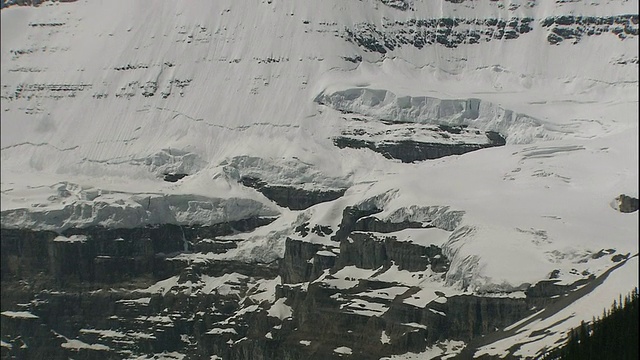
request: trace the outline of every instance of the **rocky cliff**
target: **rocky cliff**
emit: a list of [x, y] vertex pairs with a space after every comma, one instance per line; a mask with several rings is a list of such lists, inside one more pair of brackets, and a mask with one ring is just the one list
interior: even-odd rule
[[[446, 295], [443, 291], [425, 290], [421, 282], [443, 283], [449, 264], [439, 245], [412, 242], [402, 238], [402, 229], [410, 228], [428, 233], [437, 229], [404, 222], [362, 221], [371, 211], [356, 214], [353, 209], [345, 209], [340, 234], [332, 246], [287, 238], [283, 258], [271, 264], [224, 260], [192, 261], [189, 254], [213, 254], [212, 245], [225, 242], [217, 239], [234, 231], [245, 232], [270, 221], [255, 219], [203, 228], [168, 226], [133, 229], [68, 229], [62, 234], [46, 231], [2, 229], [2, 319], [3, 357], [65, 359], [69, 357], [88, 359], [110, 359], [176, 352], [191, 358], [210, 358], [214, 355], [227, 359], [325, 359], [345, 356], [337, 350], [347, 346], [354, 357], [361, 359], [377, 359], [381, 356], [422, 350], [446, 340], [466, 343], [507, 326], [534, 313], [536, 308], [554, 303], [553, 298], [571, 292], [590, 280], [570, 286], [553, 285], [553, 281], [535, 284], [518, 297], [502, 295]], [[223, 254], [234, 247], [213, 247], [216, 253]]]

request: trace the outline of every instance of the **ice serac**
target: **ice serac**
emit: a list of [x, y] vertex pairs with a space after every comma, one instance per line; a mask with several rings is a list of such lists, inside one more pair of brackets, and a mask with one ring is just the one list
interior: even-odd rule
[[[322, 92], [314, 101], [343, 112], [365, 115], [390, 122], [401, 123], [411, 123], [456, 126], [463, 125], [486, 131], [491, 131], [505, 136], [508, 143], [529, 143], [536, 140], [553, 138], [558, 136], [545, 127], [542, 121], [525, 114], [517, 113], [494, 103], [483, 101], [477, 98], [463, 99], [444, 99], [422, 96], [415, 97], [409, 96], [399, 96], [387, 90], [380, 90], [364, 88], [353, 88], [327, 94]], [[497, 136], [493, 134], [490, 145], [503, 145], [503, 140], [499, 140]], [[460, 129], [443, 127], [442, 131], [453, 130], [460, 134]]]
[[638, 2], [611, 0], [604, 2], [538, 0], [486, 1], [450, 0], [194, 1], [11, 1], [2, 1], [0, 82], [1, 326], [1, 358], [100, 359], [286, 359], [509, 358], [532, 359], [563, 343], [570, 328], [601, 314], [618, 295], [638, 286]]
[[2, 226], [8, 228], [26, 228], [59, 231], [74, 227], [84, 227], [99, 226], [117, 228], [135, 228], [161, 224], [184, 225], [201, 225], [206, 226], [259, 217], [272, 217], [278, 215], [277, 211], [255, 200], [244, 198], [221, 199], [195, 195], [173, 195], [159, 196], [155, 194], [138, 194], [112, 197], [106, 194], [91, 199], [71, 199], [60, 202], [54, 200], [57, 206], [53, 209], [44, 207], [32, 209], [9, 209], [2, 212]]

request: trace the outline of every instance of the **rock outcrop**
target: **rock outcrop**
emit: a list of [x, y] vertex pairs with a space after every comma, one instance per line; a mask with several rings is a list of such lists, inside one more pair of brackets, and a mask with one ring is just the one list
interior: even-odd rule
[[164, 225], [130, 229], [110, 229], [101, 227], [71, 228], [64, 231], [60, 235], [51, 231], [35, 231], [20, 229], [2, 229], [2, 279], [12, 279], [27, 278], [46, 272], [59, 281], [109, 283], [117, 283], [145, 275], [159, 275], [165, 267], [162, 259], [181, 251], [192, 251], [196, 248], [208, 249], [207, 244], [216, 243], [211, 239], [217, 236], [229, 235], [239, 231], [247, 231], [269, 223], [274, 219], [251, 218], [244, 220], [200, 227], [192, 226]]
[[334, 190], [307, 190], [291, 186], [270, 185], [260, 179], [246, 176], [239, 180], [245, 186], [253, 188], [257, 190], [269, 199], [273, 201], [280, 206], [288, 208], [292, 210], [303, 210], [319, 203], [335, 200], [344, 195], [346, 189]]
[[397, 264], [400, 270], [407, 270], [413, 272], [426, 270], [430, 265], [433, 272], [444, 273], [448, 268], [448, 260], [443, 256], [440, 248], [434, 245], [427, 247], [404, 241], [399, 241], [394, 237], [386, 237], [381, 239], [368, 233], [352, 233], [348, 239], [341, 241], [340, 246], [340, 253], [336, 265], [340, 267], [351, 265], [364, 269], [377, 269], [381, 267], [389, 267], [393, 264]]
[[[345, 137], [338, 137], [334, 139], [334, 144], [340, 148], [352, 148], [357, 149], [366, 148], [381, 154], [389, 159], [398, 159], [405, 163], [410, 163], [416, 161], [420, 161], [440, 158], [453, 155], [460, 155], [485, 148], [504, 145], [505, 141], [499, 134], [496, 133], [491, 136], [497, 140], [487, 144], [454, 144], [432, 143], [407, 140], [403, 140], [395, 142], [387, 142], [376, 144], [375, 142]], [[486, 133], [489, 139], [490, 134]]]
[[479, 44], [483, 42], [502, 40], [514, 40], [532, 31], [533, 18], [525, 17], [521, 18], [513, 17], [508, 19], [490, 18], [484, 19], [439, 18], [435, 19], [410, 19], [406, 21], [399, 21], [379, 27], [371, 23], [360, 23], [351, 28], [345, 30], [343, 37], [367, 51], [384, 54], [402, 46], [412, 46], [418, 49], [431, 45], [439, 45], [454, 49], [462, 44]]
[[323, 245], [287, 238], [285, 244], [285, 251], [283, 259], [281, 263], [280, 274], [284, 283], [297, 283], [313, 281], [319, 277], [325, 269], [331, 269], [335, 264], [336, 254], [328, 249]]
[[602, 35], [608, 33], [612, 33], [622, 40], [629, 37], [638, 35], [638, 26], [639, 18], [637, 14], [628, 14], [624, 15], [599, 17], [593, 16], [581, 16], [565, 15], [548, 17], [541, 21], [541, 26], [550, 29], [551, 33], [548, 35], [547, 40], [550, 44], [558, 44], [566, 40], [571, 40], [573, 44], [577, 44], [584, 37]]
[[507, 326], [531, 314], [534, 307], [552, 304], [554, 295], [569, 293], [583, 283], [561, 288], [548, 281], [529, 288], [526, 297], [512, 298], [503, 296], [453, 295], [430, 291], [403, 281], [443, 283], [450, 263], [439, 246], [399, 239], [396, 231], [445, 231], [458, 222], [461, 214], [446, 207], [429, 207], [397, 210], [384, 221], [374, 217], [384, 200], [375, 198], [345, 209], [339, 230], [334, 234], [330, 226], [302, 224], [295, 231], [304, 237], [312, 233], [323, 243], [313, 243], [298, 239], [286, 238], [284, 258], [272, 263], [247, 263], [235, 260], [205, 260], [193, 251], [221, 254], [234, 249], [238, 240], [216, 239], [220, 235], [249, 230], [269, 220], [255, 219], [212, 227], [165, 226], [134, 229], [69, 229], [63, 233], [2, 229], [2, 336], [4, 357], [67, 359], [112, 359], [175, 352], [196, 359], [216, 356], [228, 359], [342, 359], [341, 349], [347, 349], [358, 359], [373, 359], [409, 351], [418, 352], [445, 339], [467, 342]]
[[618, 210], [623, 213], [631, 213], [637, 211], [640, 207], [640, 201], [636, 198], [623, 194], [622, 194], [615, 199]]

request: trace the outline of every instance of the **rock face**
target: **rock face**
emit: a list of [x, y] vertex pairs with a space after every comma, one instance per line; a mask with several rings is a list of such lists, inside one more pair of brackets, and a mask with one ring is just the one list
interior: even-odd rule
[[631, 213], [637, 211], [640, 207], [640, 201], [636, 198], [635, 198], [622, 194], [616, 198], [618, 206], [618, 210], [623, 213]]
[[323, 270], [332, 268], [335, 264], [336, 254], [326, 249], [325, 246], [287, 238], [285, 245], [285, 252], [283, 260], [281, 263], [280, 272], [284, 283], [298, 283], [312, 281], [316, 279], [322, 274]]
[[554, 303], [551, 296], [568, 293], [583, 283], [560, 287], [552, 280], [529, 287], [525, 297], [512, 298], [496, 296], [452, 295], [425, 290], [415, 285], [423, 281], [443, 284], [450, 263], [439, 246], [423, 241], [416, 243], [397, 234], [407, 229], [421, 232], [452, 231], [462, 214], [447, 207], [417, 207], [395, 211], [383, 220], [376, 218], [382, 200], [376, 198], [344, 209], [341, 223], [336, 233], [330, 226], [302, 223], [294, 232], [304, 238], [313, 235], [319, 244], [287, 237], [283, 259], [270, 263], [247, 263], [236, 260], [213, 260], [212, 254], [222, 254], [236, 248], [238, 240], [216, 237], [250, 230], [271, 220], [258, 218], [208, 227], [161, 226], [132, 229], [108, 229], [97, 227], [67, 230], [61, 234], [45, 231], [2, 229], [2, 328], [3, 358], [115, 359], [174, 352], [196, 359], [210, 359], [213, 355], [227, 359], [342, 359], [339, 349], [348, 348], [357, 359], [373, 359], [409, 351], [420, 352], [442, 340], [469, 341], [503, 328], [531, 314], [534, 308]]
[[358, 220], [366, 216], [381, 212], [382, 210], [375, 207], [362, 209], [355, 206], [347, 206], [343, 211], [342, 215], [342, 219], [337, 232], [331, 239], [335, 241], [340, 241], [345, 239], [355, 228]]
[[190, 251], [195, 247], [203, 248], [207, 245], [200, 245], [203, 239], [232, 234], [237, 231], [247, 231], [259, 226], [269, 224], [273, 219], [253, 218], [235, 222], [218, 224], [207, 227], [167, 225], [130, 229], [110, 229], [99, 227], [94, 227], [79, 229], [73, 228], [63, 231], [61, 235], [50, 231], [35, 231], [15, 229], [2, 229], [2, 278], [27, 278], [45, 272], [53, 276], [57, 281], [111, 283], [117, 283], [145, 275], [152, 275], [162, 271], [163, 267], [161, 259], [177, 252]]
[[[274, 279], [278, 272], [278, 264], [252, 264], [230, 261], [220, 261], [192, 266], [188, 260], [182, 260], [175, 255], [190, 253], [192, 244], [198, 244], [203, 236], [220, 236], [270, 223], [270, 219], [248, 219], [242, 222], [222, 224], [212, 227], [192, 227], [164, 226], [135, 229], [106, 229], [102, 228], [70, 229], [60, 235], [55, 232], [2, 229], [2, 333], [3, 357], [63, 359], [119, 359], [137, 355], [186, 350], [192, 359], [200, 357], [198, 346], [205, 346], [207, 334], [200, 333], [213, 322], [227, 319], [240, 309], [238, 295], [247, 293], [255, 285], [255, 279]], [[159, 292], [145, 289], [163, 279], [167, 280], [159, 288]], [[192, 296], [191, 289], [205, 289]]]
[[[527, 17], [514, 17], [507, 19], [492, 18], [482, 19], [447, 18], [431, 19], [412, 19], [405, 21], [399, 21], [379, 27], [371, 23], [361, 23], [344, 31], [343, 37], [367, 51], [383, 54], [403, 46], [413, 46], [418, 49], [431, 45], [440, 45], [449, 48], [456, 48], [463, 44], [478, 44], [491, 41], [512, 41], [531, 32], [535, 24], [534, 19]], [[633, 14], [600, 17], [594, 16], [574, 16], [568, 15], [547, 17], [541, 21], [541, 27], [550, 30], [547, 38], [548, 44], [554, 44], [571, 39], [575, 45], [584, 36], [595, 36], [610, 33], [617, 35], [622, 40], [629, 37], [638, 35], [638, 14]]]
[[167, 173], [165, 174], [164, 175], [164, 181], [171, 182], [176, 182], [187, 176], [188, 176], [188, 174], [180, 173]]
[[270, 185], [260, 179], [246, 176], [239, 180], [245, 186], [253, 188], [257, 190], [269, 199], [273, 201], [280, 206], [288, 208], [292, 210], [303, 210], [320, 203], [335, 200], [343, 196], [346, 189], [338, 190], [309, 190], [293, 187]]
[[410, 8], [410, 4], [408, 0], [380, 0], [381, 3], [390, 7], [404, 11], [409, 9]]
[[[365, 148], [375, 151], [390, 159], [398, 159], [405, 163], [410, 163], [416, 161], [420, 161], [440, 158], [453, 155], [460, 155], [485, 148], [504, 145], [505, 141], [499, 134], [495, 133], [491, 135], [496, 140], [488, 144], [453, 144], [431, 143], [408, 140], [403, 140], [395, 142], [388, 142], [379, 144], [369, 141], [356, 139], [352, 139], [345, 137], [338, 137], [334, 139], [334, 144], [340, 148], [352, 148], [356, 149]], [[486, 135], [489, 139], [489, 134]]]
[[570, 40], [576, 45], [584, 36], [598, 36], [603, 34], [610, 33], [617, 35], [619, 39], [623, 40], [628, 37], [638, 35], [638, 26], [639, 18], [637, 14], [625, 14], [627, 15], [610, 16], [606, 17], [584, 16], [578, 16], [566, 15], [562, 16], [548, 17], [541, 22], [542, 27], [549, 28], [551, 31], [546, 40], [551, 44], [558, 44], [565, 40]]
[[[569, 231], [591, 211], [573, 215], [571, 206], [548, 213], [536, 205], [571, 200], [592, 190], [585, 181], [574, 184], [568, 175], [585, 174], [569, 152], [580, 149], [607, 159], [628, 147], [599, 147], [624, 138], [606, 136], [589, 146], [587, 139], [616, 131], [636, 84], [638, 16], [545, 16], [566, 13], [602, 14], [629, 8], [627, 0], [607, 7], [574, 0], [505, 2], [388, 0], [316, 2], [200, 2], [196, 7], [168, 1], [128, 8], [125, 18], [118, 7], [84, 1], [67, 7], [56, 3], [70, 0], [0, 0], [1, 7], [43, 4], [41, 9], [3, 9], [2, 84], [2, 158], [10, 175], [2, 177], [2, 199], [10, 200], [1, 217], [1, 357], [11, 359], [372, 359], [444, 346], [440, 341], [470, 342], [515, 323], [584, 285], [589, 279], [562, 286], [557, 273], [592, 256], [561, 252], [546, 224]], [[501, 258], [508, 239], [515, 260], [530, 258], [562, 269], [548, 280], [529, 286], [486, 276], [494, 264], [480, 263]], [[404, 165], [508, 144], [532, 145], [483, 151], [488, 155]], [[630, 255], [604, 249], [593, 256], [605, 264], [622, 264]], [[621, 194], [617, 209], [626, 213], [638, 210], [638, 200]], [[603, 50], [597, 61], [580, 70], [580, 56], [594, 49]], [[621, 105], [612, 117], [593, 100]], [[506, 170], [527, 179], [508, 183], [499, 180]], [[469, 208], [469, 217], [462, 222], [463, 212], [431, 201]], [[611, 37], [612, 47], [586, 36]], [[469, 287], [470, 279], [487, 282], [486, 288]], [[541, 46], [550, 57], [531, 58]], [[607, 219], [633, 218], [613, 212]], [[577, 118], [564, 118], [568, 106]], [[547, 139], [560, 140], [550, 146], [540, 144]], [[579, 145], [562, 146], [564, 137]], [[487, 172], [475, 179], [471, 170]], [[549, 167], [564, 174], [548, 174]], [[516, 195], [507, 202], [500, 195]]]
[[330, 201], [340, 198], [351, 185], [350, 181], [345, 177], [336, 177], [328, 175], [319, 168], [304, 162], [296, 158], [276, 160], [252, 156], [238, 156], [222, 163], [222, 171], [228, 180], [237, 182], [245, 186], [255, 189], [280, 206], [295, 210], [302, 210], [319, 203]]
[[431, 264], [431, 268], [434, 272], [443, 273], [448, 269], [448, 260], [443, 256], [440, 248], [433, 245], [426, 247], [408, 242], [399, 241], [394, 237], [387, 237], [380, 239], [368, 233], [354, 233], [346, 240], [341, 241], [340, 246], [340, 253], [337, 263], [339, 267], [354, 265], [359, 268], [366, 269], [376, 269], [382, 267], [390, 267], [392, 263], [397, 264], [400, 270], [407, 270], [411, 272], [420, 271], [425, 271]]
[[522, 18], [513, 17], [509, 19], [492, 18], [486, 19], [470, 19], [450, 18], [428, 19], [412, 19], [405, 21], [397, 21], [382, 28], [370, 23], [361, 23], [345, 31], [343, 37], [368, 51], [384, 54], [399, 47], [411, 45], [418, 49], [435, 44], [444, 46], [448, 48], [455, 48], [462, 44], [477, 44], [494, 40], [513, 40], [528, 33], [533, 29], [532, 24], [534, 19], [526, 17]]

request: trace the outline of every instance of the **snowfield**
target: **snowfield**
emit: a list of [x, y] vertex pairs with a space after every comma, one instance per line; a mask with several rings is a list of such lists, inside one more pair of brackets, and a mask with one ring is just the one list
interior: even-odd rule
[[[403, 241], [441, 246], [452, 265], [443, 280], [419, 280], [395, 268], [374, 276], [374, 271], [344, 268], [331, 282], [338, 288], [351, 286], [348, 279], [385, 278], [424, 288], [424, 295], [403, 300], [422, 306], [438, 299], [433, 290], [448, 294], [482, 294], [518, 297], [530, 285], [549, 278], [554, 269], [561, 284], [603, 274], [619, 263], [594, 255], [605, 248], [632, 258], [622, 267], [613, 271], [603, 284], [555, 316], [528, 324], [510, 338], [484, 347], [477, 354], [503, 354], [514, 344], [532, 340], [524, 337], [548, 328], [553, 335], [524, 344], [516, 354], [528, 356], [551, 344], [571, 327], [600, 314], [618, 295], [638, 286], [637, 266], [639, 217], [616, 210], [615, 198], [622, 194], [639, 198], [638, 35], [620, 39], [611, 32], [552, 45], [547, 42], [548, 29], [540, 25], [542, 18], [567, 14], [597, 16], [637, 14], [638, 1], [558, 2], [552, 0], [526, 1], [466, 1], [461, 5], [446, 1], [410, 1], [411, 8], [404, 11], [373, 0], [277, 1], [165, 1], [81, 0], [74, 3], [45, 3], [38, 7], [8, 7], [1, 11], [1, 227], [53, 230], [100, 225], [113, 228], [131, 228], [154, 224], [207, 225], [255, 217], [278, 218], [246, 235], [236, 248], [224, 254], [194, 254], [192, 259], [270, 261], [283, 256], [285, 238], [298, 238], [293, 229], [306, 222], [338, 229], [345, 206], [381, 209], [376, 218], [434, 223], [437, 229], [401, 231], [392, 235]], [[366, 149], [340, 149], [332, 142], [348, 125], [346, 116], [423, 125], [468, 125], [468, 129], [500, 132], [508, 144], [433, 160], [403, 163]], [[358, 47], [345, 31], [368, 23], [387, 30], [393, 22], [444, 17], [466, 18], [534, 18], [532, 30], [513, 40], [418, 48], [406, 44], [383, 54]], [[250, 175], [271, 184], [310, 190], [346, 190], [344, 197], [296, 211], [280, 206], [238, 180]], [[459, 353], [459, 342], [444, 342], [422, 354], [427, 357]], [[199, 287], [204, 292], [232, 292], [226, 278], [210, 279]], [[367, 313], [385, 312], [377, 303], [361, 299], [343, 305]], [[289, 306], [278, 300], [268, 315], [282, 319], [292, 315]], [[146, 290], [166, 293], [177, 284], [173, 277]], [[69, 340], [63, 346], [78, 348], [104, 346]], [[310, 236], [303, 240], [331, 246], [330, 239]], [[166, 174], [187, 174], [176, 182], [164, 181]], [[343, 346], [333, 351], [346, 357], [353, 350]], [[79, 238], [61, 238], [57, 241], [83, 241]], [[344, 60], [358, 55], [361, 61]]]

